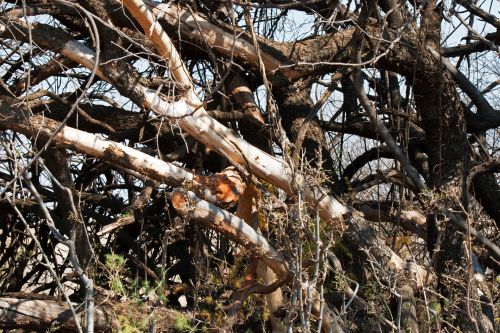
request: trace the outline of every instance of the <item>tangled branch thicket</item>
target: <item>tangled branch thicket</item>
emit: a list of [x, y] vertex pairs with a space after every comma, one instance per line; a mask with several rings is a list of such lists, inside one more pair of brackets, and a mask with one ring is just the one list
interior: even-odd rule
[[494, 332], [498, 331], [500, 262], [499, 106], [500, 7], [496, 0], [395, 1], [273, 0], [266, 1], [18, 0], [0, 2], [0, 329], [4, 331], [133, 332], [203, 331], [246, 332]]

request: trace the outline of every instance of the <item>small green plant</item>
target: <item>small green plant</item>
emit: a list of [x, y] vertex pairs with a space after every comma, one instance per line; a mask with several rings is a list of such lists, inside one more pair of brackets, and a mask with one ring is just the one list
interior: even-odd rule
[[126, 260], [125, 258], [119, 255], [114, 253], [110, 253], [105, 256], [105, 261], [106, 265], [110, 270], [115, 271], [121, 271], [124, 267]]
[[138, 322], [134, 322], [129, 318], [125, 316], [119, 316], [118, 319], [120, 326], [118, 333], [140, 333], [146, 331], [147, 327], [147, 319], [142, 320]]
[[105, 265], [108, 270], [110, 274], [109, 279], [110, 288], [116, 293], [125, 296], [126, 292], [122, 280], [123, 280], [122, 276], [125, 270], [126, 259], [119, 255], [112, 253], [105, 255]]
[[190, 332], [192, 329], [189, 320], [186, 316], [179, 314], [174, 318], [174, 331], [177, 332]]

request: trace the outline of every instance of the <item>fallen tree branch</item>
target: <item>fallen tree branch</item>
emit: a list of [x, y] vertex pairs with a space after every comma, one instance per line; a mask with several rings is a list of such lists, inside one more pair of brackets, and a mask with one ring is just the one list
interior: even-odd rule
[[136, 220], [136, 214], [138, 210], [142, 209], [154, 190], [154, 188], [158, 186], [158, 183], [150, 179], [145, 181], [144, 188], [141, 192], [141, 195], [137, 197], [131, 205], [125, 208], [123, 214], [114, 222], [103, 227], [96, 235], [100, 236], [107, 234], [118, 228], [134, 223]]
[[[122, 144], [101, 138], [93, 134], [75, 129], [65, 125], [53, 139], [55, 144], [67, 148], [96, 157], [114, 165], [133, 170], [142, 175], [175, 187], [186, 186], [199, 194], [204, 198], [223, 206], [232, 205], [238, 201], [239, 194], [243, 192], [244, 184], [238, 173], [232, 169], [228, 169], [223, 172], [210, 176], [199, 176], [186, 169], [154, 157]], [[0, 128], [13, 130], [28, 136], [37, 135], [39, 140], [47, 140], [51, 135], [54, 128], [58, 128], [60, 123], [40, 115], [29, 115], [21, 109], [13, 110], [5, 101], [0, 101]]]
[[[0, 297], [0, 327], [4, 329], [17, 329], [34, 330], [38, 331], [55, 328], [64, 332], [75, 332], [77, 328], [76, 323], [67, 305], [61, 305], [55, 301], [47, 300], [21, 299], [5, 297]], [[111, 332], [112, 327], [117, 327], [117, 323], [110, 317], [109, 313], [104, 312], [102, 308], [96, 307], [94, 311], [94, 327], [96, 331], [103, 332]], [[85, 313], [77, 313], [78, 320], [82, 321], [84, 317]]]
[[201, 223], [208, 228], [218, 231], [246, 248], [249, 252], [263, 261], [279, 276], [289, 275], [290, 272], [284, 259], [268, 242], [262, 235], [260, 235], [242, 219], [210, 203], [199, 198], [192, 192], [180, 188], [175, 190], [172, 195], [172, 203], [177, 212], [184, 216], [188, 216], [189, 219], [195, 220]]
[[378, 222], [386, 222], [391, 221], [394, 223], [399, 219], [400, 224], [404, 229], [409, 231], [416, 235], [424, 240], [427, 240], [427, 232], [424, 227], [426, 223], [426, 217], [420, 213], [416, 211], [410, 210], [401, 210], [401, 213], [398, 217], [396, 212], [391, 214], [376, 205], [375, 207], [367, 204], [364, 204], [357, 207], [358, 210], [362, 213], [364, 218], [369, 221]]
[[122, 0], [123, 5], [127, 8], [132, 15], [139, 23], [142, 27], [146, 35], [153, 43], [157, 49], [161, 57], [168, 61], [168, 67], [176, 80], [187, 88], [186, 100], [196, 106], [201, 105], [201, 101], [194, 91], [194, 87], [190, 75], [179, 54], [173, 45], [170, 39], [154, 16], [142, 0]]
[[[333, 223], [341, 222], [344, 216], [349, 210], [333, 196], [327, 194], [327, 190], [321, 187], [312, 187], [304, 183], [304, 179], [299, 175], [293, 173], [291, 169], [285, 162], [274, 157], [253, 146], [238, 136], [231, 130], [209, 116], [202, 106], [195, 110], [183, 100], [175, 102], [168, 102], [164, 100], [154, 91], [139, 84], [123, 87], [129, 84], [120, 82], [124, 78], [114, 65], [106, 64], [100, 66], [96, 73], [103, 79], [114, 84], [123, 94], [128, 96], [141, 105], [159, 115], [165, 116], [177, 121], [181, 128], [199, 141], [217, 151], [228, 159], [234, 165], [245, 167], [249, 172], [269, 182], [290, 194], [296, 194], [298, 188], [302, 189], [306, 201], [313, 207], [318, 210], [322, 218]], [[33, 39], [49, 49], [55, 49], [62, 54], [88, 68], [93, 69], [95, 54], [91, 49], [75, 41], [59, 30], [45, 25], [37, 24], [29, 28]], [[48, 32], [56, 34], [61, 42], [58, 46], [47, 43], [44, 37]], [[28, 31], [28, 24], [21, 22], [16, 22], [16, 31]], [[6, 33], [11, 31], [4, 25], [0, 25], [0, 32]], [[27, 37], [20, 33], [19, 38]], [[37, 29], [43, 27], [43, 31]], [[131, 149], [127, 147], [123, 149]]]
[[[317, 206], [324, 219], [342, 221], [342, 214], [347, 213], [347, 209], [333, 197], [326, 194], [327, 190], [320, 188], [309, 188], [304, 185], [301, 177], [293, 174], [289, 166], [282, 161], [274, 158], [237, 136], [230, 130], [208, 115], [197, 96], [193, 93], [188, 93], [187, 100], [188, 109], [194, 106], [196, 110], [186, 112], [186, 116], [179, 119], [179, 125], [198, 140], [215, 149], [235, 165], [240, 165], [246, 167], [248, 171], [276, 185], [289, 193], [296, 192], [296, 188], [305, 187], [304, 192], [307, 201], [313, 206]], [[151, 13], [146, 8], [141, 0], [131, 0], [123, 2], [141, 24], [143, 30], [151, 33], [151, 40], [162, 55], [166, 53], [167, 59], [174, 69], [173, 74], [180, 83], [192, 87], [191, 79], [177, 52], [161, 26], [156, 24]], [[173, 117], [167, 110], [152, 110], [168, 117]]]
[[[254, 67], [258, 67], [259, 61], [257, 53], [252, 42], [227, 31], [211, 23], [205, 18], [182, 7], [176, 4], [171, 3], [167, 4], [150, 1], [144, 1], [154, 14], [155, 16], [167, 21], [169, 25], [180, 29], [183, 36], [201, 43], [203, 41], [209, 44], [213, 49], [219, 53], [229, 57], [233, 55], [243, 59], [247, 63], [251, 63]], [[297, 78], [303, 74], [292, 69], [292, 67], [287, 67], [285, 63], [269, 54], [263, 52], [261, 55], [267, 73], [270, 74], [278, 71], [283, 73], [282, 77], [290, 79]]]

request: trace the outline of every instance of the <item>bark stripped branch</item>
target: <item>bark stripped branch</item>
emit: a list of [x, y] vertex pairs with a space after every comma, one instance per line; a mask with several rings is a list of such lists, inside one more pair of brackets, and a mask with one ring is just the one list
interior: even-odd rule
[[[223, 234], [246, 248], [251, 254], [261, 260], [275, 272], [279, 281], [287, 276], [292, 279], [291, 273], [285, 260], [269, 243], [266, 239], [255, 230], [242, 219], [209, 203], [197, 197], [194, 193], [181, 189], [176, 189], [172, 195], [172, 202], [175, 209], [182, 215], [186, 216], [191, 220], [196, 221], [211, 229]], [[324, 332], [343, 332], [335, 315], [323, 304], [322, 328]], [[313, 312], [316, 316], [320, 316], [320, 301], [316, 298], [313, 302]], [[303, 286], [303, 290], [306, 290], [307, 286]]]

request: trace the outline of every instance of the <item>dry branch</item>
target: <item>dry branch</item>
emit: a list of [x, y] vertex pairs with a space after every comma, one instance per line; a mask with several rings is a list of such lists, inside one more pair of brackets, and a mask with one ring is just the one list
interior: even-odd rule
[[[440, 299], [448, 304], [433, 319], [427, 310], [427, 321], [438, 330], [495, 332], [494, 313], [488, 309], [497, 292], [488, 273], [484, 275], [479, 264], [494, 268], [500, 255], [499, 245], [480, 234], [494, 235], [493, 226], [467, 197], [474, 194], [498, 224], [498, 150], [490, 135], [500, 123], [494, 94], [483, 96], [494, 84], [482, 91], [458, 70], [466, 59], [479, 86], [491, 79], [492, 52], [469, 57], [469, 53], [498, 49], [499, 32], [477, 33], [478, 21], [487, 27], [500, 27], [497, 15], [473, 0], [456, 0], [470, 15], [467, 22], [452, 8], [435, 0], [412, 5], [394, 0], [364, 1], [350, 13], [336, 0], [265, 0], [227, 2], [213, 1], [174, 3], [134, 0], [30, 1], [6, 1], [0, 19], [0, 91], [0, 172], [0, 194], [6, 194], [0, 218], [0, 290], [50, 291], [71, 279], [67, 260], [60, 265], [63, 254], [46, 255], [41, 244], [50, 245], [60, 226], [77, 219], [95, 244], [103, 244], [102, 234], [135, 220], [131, 213], [139, 212], [141, 224], [107, 237], [109, 246], [95, 247], [97, 259], [109, 250], [125, 254], [127, 268], [135, 266], [147, 277], [163, 285], [178, 275], [186, 287], [190, 281], [212, 283], [232, 269], [233, 247], [223, 236], [228, 236], [255, 258], [243, 277], [249, 284], [235, 292], [240, 308], [249, 293], [269, 293], [292, 280], [284, 299], [269, 305], [273, 328], [281, 331], [282, 321], [301, 325], [302, 331], [340, 329], [367, 331], [376, 308], [389, 293], [400, 301], [391, 319], [384, 310], [377, 319], [378, 330], [428, 331], [418, 306]], [[46, 309], [63, 319], [65, 310], [37, 303], [30, 319], [6, 304], [5, 298], [18, 299], [19, 310], [29, 301], [50, 301], [9, 294], [0, 299], [0, 324], [39, 330], [53, 324]], [[343, 266], [335, 264], [330, 249], [335, 242], [351, 256], [339, 256], [349, 270], [382, 293], [366, 302], [349, 285], [339, 286]], [[430, 259], [421, 241], [410, 237], [392, 239], [405, 242], [405, 260], [387, 246], [387, 230], [374, 228], [374, 222], [390, 220], [426, 240]], [[305, 123], [327, 99], [335, 109], [339, 92], [344, 103], [329, 121], [302, 138], [308, 128], [296, 120], [309, 113]], [[297, 9], [315, 19], [314, 31], [304, 33], [304, 39], [288, 32], [289, 9]], [[355, 85], [346, 77], [333, 96], [331, 85], [315, 107], [312, 101], [325, 75], [355, 70]], [[460, 30], [466, 31], [466, 45], [443, 49], [446, 19], [458, 20], [466, 29], [453, 30], [445, 40], [455, 40]], [[242, 194], [253, 188], [247, 182], [286, 201], [264, 201], [270, 208], [259, 209]], [[365, 151], [344, 170], [346, 187], [337, 176], [365, 137], [389, 145]], [[309, 167], [297, 168], [303, 138], [306, 160], [332, 173], [335, 184], [330, 187]], [[355, 210], [327, 192], [332, 189], [354, 195], [359, 188], [378, 202], [376, 208], [359, 192]], [[399, 161], [418, 189], [417, 199], [403, 187], [411, 182], [392, 170], [383, 158]], [[337, 300], [343, 323], [322, 302], [332, 288], [342, 290]], [[220, 301], [219, 292], [198, 288], [185, 292], [188, 303], [197, 300], [198, 290]], [[75, 266], [74, 246], [81, 237], [62, 228], [69, 238], [70, 258]], [[262, 81], [268, 96], [264, 111], [255, 102]], [[288, 146], [278, 115], [289, 135], [298, 137], [295, 147]], [[274, 143], [283, 142], [281, 159], [273, 157]], [[181, 213], [193, 220], [191, 229], [179, 224]], [[51, 143], [62, 155], [54, 159], [45, 152]], [[198, 265], [198, 250], [208, 253], [206, 265]], [[455, 69], [443, 56], [461, 56]], [[418, 303], [413, 298], [415, 286], [424, 288]], [[358, 304], [363, 314], [351, 316], [351, 304]], [[413, 210], [418, 200], [425, 208], [425, 216]], [[221, 271], [212, 271], [215, 258], [221, 258]], [[437, 277], [414, 262], [435, 268]], [[346, 136], [336, 137], [340, 133], [355, 133], [356, 143]], [[174, 187], [182, 187], [169, 198], [163, 196]], [[50, 232], [43, 230], [42, 218], [49, 220]], [[194, 87], [204, 90], [204, 100], [195, 94]], [[40, 263], [33, 246], [40, 250], [44, 260]], [[384, 195], [397, 212], [381, 202]], [[384, 182], [377, 192], [367, 187]], [[87, 332], [92, 333], [92, 319], [87, 319]], [[87, 132], [109, 134], [109, 140]], [[316, 211], [319, 215], [311, 226], [309, 219]], [[239, 202], [235, 215], [227, 209]], [[73, 150], [66, 163], [65, 148]], [[79, 322], [68, 299], [78, 330]], [[129, 278], [131, 269], [118, 273]], [[138, 106], [142, 112], [124, 111]], [[289, 304], [284, 318], [280, 309]], [[270, 244], [277, 239], [279, 251]], [[212, 230], [198, 232], [201, 225]], [[152, 267], [162, 268], [161, 277]], [[335, 275], [332, 284], [324, 278]], [[152, 325], [150, 331], [165, 331]], [[349, 183], [358, 170], [360, 177]], [[279, 42], [281, 32], [288, 41]], [[54, 269], [64, 275], [60, 281]], [[54, 278], [47, 281], [47, 269]], [[171, 299], [180, 295], [166, 292]], [[136, 273], [137, 283], [145, 281]], [[370, 95], [363, 90], [368, 82]], [[400, 91], [406, 85], [405, 98]]]
[[400, 215], [397, 215], [398, 212], [392, 214], [378, 207], [371, 206], [367, 204], [362, 204], [356, 208], [362, 213], [364, 218], [369, 221], [380, 222], [390, 222], [396, 223], [399, 218], [399, 222], [404, 229], [409, 231], [418, 236], [424, 240], [428, 239], [427, 238], [427, 233], [425, 229], [426, 219], [424, 215], [417, 211], [411, 210], [401, 210]]
[[412, 260], [404, 260], [388, 247], [375, 230], [357, 211], [352, 216], [344, 237], [347, 241], [352, 243], [366, 255], [368, 260], [372, 260], [382, 267], [388, 272], [393, 272], [400, 275], [406, 279], [411, 278], [413, 284], [420, 288], [424, 287], [426, 280], [431, 281], [435, 279], [435, 276]]
[[212, 204], [199, 198], [192, 192], [187, 191], [183, 189], [176, 189], [172, 195], [172, 203], [175, 209], [181, 214], [192, 220], [199, 221], [209, 228], [218, 231], [246, 248], [249, 253], [265, 262], [279, 277], [289, 275], [289, 270], [285, 261], [281, 255], [274, 249], [262, 235], [260, 235], [242, 219], [228, 212], [223, 210]]
[[445, 68], [450, 72], [458, 86], [465, 92], [477, 108], [477, 115], [469, 111], [466, 111], [467, 121], [467, 125], [477, 130], [483, 130], [497, 127], [500, 123], [500, 111], [494, 110], [488, 101], [474, 84], [460, 71], [446, 59], [441, 57], [439, 53], [430, 48], [429, 51], [436, 60], [440, 60]]
[[122, 0], [125, 6], [142, 27], [147, 37], [150, 38], [157, 49], [161, 57], [168, 61], [168, 67], [177, 81], [185, 86], [188, 90], [186, 98], [188, 102], [192, 103], [195, 106], [199, 106], [201, 102], [194, 92], [194, 88], [191, 79], [190, 75], [181, 59], [179, 54], [173, 45], [170, 39], [154, 16], [142, 0]]

